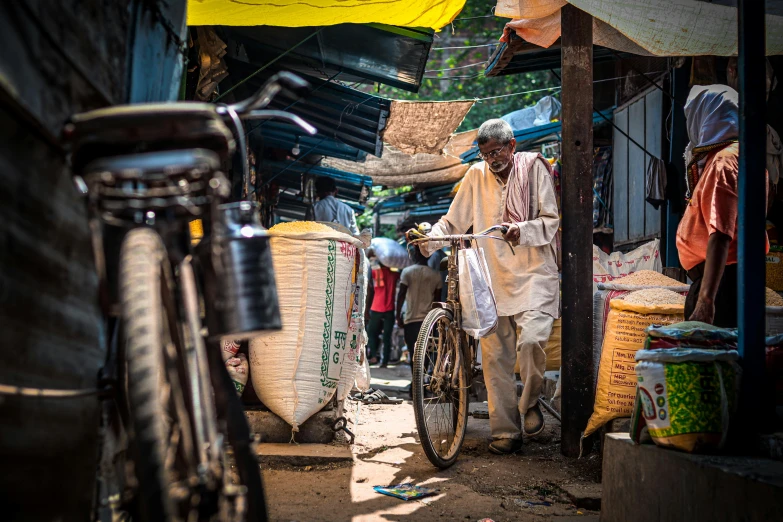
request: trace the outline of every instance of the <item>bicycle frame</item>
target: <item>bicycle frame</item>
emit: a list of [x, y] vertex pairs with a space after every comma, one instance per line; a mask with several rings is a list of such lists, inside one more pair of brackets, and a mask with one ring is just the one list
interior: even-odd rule
[[[497, 225], [476, 234], [466, 234], [429, 237], [421, 237], [411, 240], [411, 243], [417, 246], [431, 242], [443, 242], [448, 241], [450, 245], [450, 252], [448, 256], [447, 281], [447, 298], [446, 303], [438, 303], [434, 306], [439, 306], [450, 311], [453, 317], [450, 327], [452, 331], [448, 333], [456, 338], [455, 368], [460, 366], [463, 357], [471, 363], [467, 385], [468, 389], [472, 384], [476, 363], [477, 351], [475, 347], [475, 340], [467, 335], [462, 329], [462, 311], [459, 296], [459, 278], [458, 255], [459, 251], [465, 248], [464, 244], [480, 239], [493, 239], [503, 241], [508, 244], [513, 255], [516, 255], [510, 242], [503, 238], [488, 235], [498, 230], [505, 233], [505, 227]], [[444, 354], [439, 350], [437, 355], [435, 367], [440, 368]], [[451, 385], [457, 387], [458, 374], [453, 372]]]

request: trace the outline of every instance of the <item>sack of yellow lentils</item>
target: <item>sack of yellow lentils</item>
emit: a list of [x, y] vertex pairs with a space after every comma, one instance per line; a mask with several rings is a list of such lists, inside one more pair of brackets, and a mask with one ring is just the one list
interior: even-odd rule
[[612, 419], [631, 416], [636, 393], [635, 355], [638, 350], [643, 348], [647, 336], [645, 330], [653, 324], [660, 325], [682, 322], [685, 297], [680, 294], [665, 289], [651, 288], [628, 293], [621, 298], [611, 299], [602, 346], [595, 399], [594, 411], [584, 432], [584, 437], [588, 436]]

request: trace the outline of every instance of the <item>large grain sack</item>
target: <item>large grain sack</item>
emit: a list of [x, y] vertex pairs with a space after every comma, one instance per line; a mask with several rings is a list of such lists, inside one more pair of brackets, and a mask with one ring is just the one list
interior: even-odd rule
[[597, 290], [597, 283], [607, 283], [641, 270], [646, 270], [660, 272], [662, 268], [660, 257], [660, 241], [656, 239], [628, 253], [614, 252], [607, 254], [593, 244], [593, 292]]
[[363, 244], [351, 236], [340, 233], [324, 225], [308, 222], [297, 222], [274, 226], [269, 232], [283, 327], [280, 331], [266, 332], [250, 340], [250, 366], [253, 385], [261, 401], [272, 411], [291, 425], [294, 431], [333, 397], [340, 380], [344, 361], [352, 340], [349, 336], [357, 273], [356, 266], [357, 248]]
[[562, 332], [561, 331], [561, 319], [557, 319], [553, 322], [552, 331], [544, 349], [546, 356], [546, 371], [559, 371], [561, 364]]
[[610, 283], [600, 283], [596, 285], [597, 290], [594, 294], [593, 303], [593, 384], [597, 382], [598, 372], [601, 356], [601, 350], [603, 342], [605, 325], [609, 310], [609, 304], [611, 300], [626, 295], [630, 292], [650, 288], [661, 288], [685, 295], [688, 293], [690, 286], [651, 270], [640, 270], [626, 276], [615, 279]]
[[629, 293], [623, 297], [611, 299], [602, 348], [596, 391], [594, 410], [583, 436], [587, 437], [610, 420], [621, 417], [631, 417], [636, 391], [635, 356], [636, 352], [643, 347], [647, 336], [645, 330], [652, 325], [670, 324], [682, 321], [685, 297], [672, 291], [661, 289], [646, 289]]
[[766, 285], [774, 291], [783, 291], [783, 252], [775, 251], [771, 251], [766, 256]]
[[[546, 355], [546, 360], [545, 371], [559, 371], [561, 366], [562, 333], [561, 330], [561, 319], [559, 318], [553, 321], [552, 329], [544, 351]], [[519, 375], [519, 366], [516, 362], [514, 372]], [[479, 365], [481, 362], [479, 359]]]
[[688, 452], [719, 449], [724, 446], [729, 429], [730, 417], [735, 407], [739, 383], [738, 351], [732, 350], [714, 350], [694, 348], [672, 348], [653, 350], [640, 350], [636, 353], [639, 403], [642, 415], [654, 442], [658, 445]]
[[766, 336], [774, 336], [779, 334], [783, 334], [783, 297], [772, 289], [766, 287], [765, 301], [766, 299]]
[[364, 322], [367, 287], [368, 283], [367, 278], [369, 263], [365, 254], [360, 250], [357, 256], [358, 268], [355, 289], [355, 295], [352, 312], [352, 318], [349, 328], [350, 343], [345, 356], [337, 393], [338, 402], [345, 400], [353, 389], [357, 372], [361, 363], [361, 355], [364, 351], [367, 341]]

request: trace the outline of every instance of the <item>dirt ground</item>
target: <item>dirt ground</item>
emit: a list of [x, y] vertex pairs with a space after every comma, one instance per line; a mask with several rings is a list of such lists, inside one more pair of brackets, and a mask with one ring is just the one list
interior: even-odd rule
[[[373, 387], [383, 389], [389, 395], [407, 399], [401, 405], [360, 405], [357, 426], [350, 426], [356, 435], [353, 462], [319, 466], [294, 467], [282, 465], [262, 466], [271, 518], [276, 521], [476, 521], [488, 518], [497, 522], [539, 520], [544, 519], [598, 521], [598, 512], [578, 508], [570, 501], [563, 488], [600, 483], [600, 466], [597, 456], [593, 455], [579, 460], [567, 459], [560, 454], [560, 427], [557, 420], [547, 414], [547, 429], [535, 440], [526, 440], [523, 451], [516, 455], [498, 456], [488, 453], [487, 446], [490, 440], [489, 420], [469, 418], [465, 444], [457, 463], [451, 469], [440, 471], [428, 461], [417, 440], [413, 407], [404, 389], [410, 382], [410, 366], [402, 365], [385, 369], [373, 369]], [[373, 485], [392, 485], [407, 482], [439, 488], [438, 496], [408, 502], [374, 492]], [[357, 405], [349, 401], [346, 416], [354, 423], [357, 419]]]

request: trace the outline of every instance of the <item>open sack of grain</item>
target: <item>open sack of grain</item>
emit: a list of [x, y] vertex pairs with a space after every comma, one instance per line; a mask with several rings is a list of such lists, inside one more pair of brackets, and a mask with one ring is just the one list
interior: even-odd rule
[[601, 283], [597, 285], [597, 290], [594, 294], [593, 301], [593, 382], [597, 382], [598, 372], [601, 356], [601, 348], [603, 343], [605, 326], [609, 310], [609, 304], [612, 299], [624, 296], [633, 291], [651, 288], [661, 288], [684, 295], [688, 292], [690, 286], [652, 270], [640, 270], [629, 275], [615, 279], [610, 283]]
[[[363, 246], [359, 240], [321, 224], [310, 222], [295, 222], [277, 225], [269, 230], [283, 328], [279, 331], [266, 332], [250, 340], [250, 362], [252, 383], [260, 399], [268, 408], [287, 422], [297, 431], [300, 425], [317, 412], [333, 397], [341, 380], [345, 360], [354, 360], [362, 338], [352, 322], [356, 300], [358, 272], [357, 249]], [[356, 367], [349, 362], [349, 369]]]
[[770, 288], [766, 288], [765, 298], [766, 310], [766, 335], [771, 336], [783, 334], [783, 297], [777, 292]]
[[737, 330], [721, 328], [698, 322], [689, 321], [667, 326], [651, 327], [647, 330], [648, 339], [644, 348], [636, 353], [637, 397], [631, 423], [631, 436], [634, 441], [639, 442], [642, 427], [646, 425], [655, 444], [688, 452], [695, 452], [722, 448], [728, 434], [730, 419], [736, 407], [741, 371], [737, 363]]
[[617, 279], [642, 270], [658, 272], [662, 270], [660, 255], [660, 241], [656, 239], [627, 253], [619, 252], [606, 253], [593, 244], [593, 291], [597, 291], [597, 285], [601, 283], [610, 283]]
[[668, 289], [650, 288], [632, 292], [611, 300], [602, 347], [596, 390], [594, 410], [583, 436], [588, 436], [612, 419], [631, 416], [636, 393], [635, 355], [637, 351], [643, 347], [647, 336], [645, 330], [652, 325], [667, 325], [682, 321], [685, 297]]

